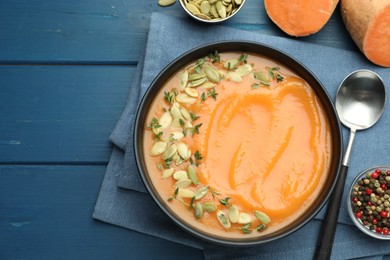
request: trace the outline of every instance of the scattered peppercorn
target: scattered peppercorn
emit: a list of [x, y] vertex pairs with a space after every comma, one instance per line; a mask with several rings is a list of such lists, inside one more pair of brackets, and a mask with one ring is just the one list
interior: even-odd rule
[[385, 170], [377, 169], [367, 173], [359, 180], [358, 180], [353, 188], [351, 200], [352, 202], [352, 209], [355, 216], [362, 224], [372, 231], [380, 234], [389, 235], [390, 223], [390, 170]]

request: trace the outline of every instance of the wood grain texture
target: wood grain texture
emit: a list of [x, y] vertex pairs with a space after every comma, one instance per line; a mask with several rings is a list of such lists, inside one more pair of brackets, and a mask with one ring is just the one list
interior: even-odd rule
[[0, 163], [45, 163], [106, 164], [111, 152], [111, 144], [108, 139], [124, 108], [135, 67], [130, 66], [0, 66], [0, 116], [1, 120], [0, 129]]
[[175, 259], [179, 256], [185, 255], [187, 259], [202, 259], [203, 253], [199, 250], [110, 225], [92, 219], [91, 216], [106, 166], [0, 166], [0, 259], [4, 260], [27, 259], [143, 259]]
[[[157, 5], [157, 1], [151, 0], [140, 1], [126, 0], [113, 0], [108, 2], [103, 0], [89, 1], [66, 0], [52, 1], [38, 0], [26, 1], [2, 0], [0, 6], [0, 64], [29, 63], [94, 63], [135, 64], [146, 41], [149, 22], [151, 12], [156, 11], [186, 19], [190, 19], [178, 4], [164, 8]], [[270, 21], [266, 14], [262, 1], [246, 1], [245, 5], [237, 15], [222, 25], [267, 34], [288, 37]], [[298, 40], [351, 50], [355, 49], [342, 23], [339, 9], [337, 9], [331, 19], [323, 29], [316, 34]]]
[[[92, 220], [91, 216], [111, 150], [111, 144], [108, 138], [124, 108], [128, 92], [141, 51], [146, 41], [151, 13], [156, 11], [190, 20], [179, 4], [164, 8], [158, 6], [156, 0], [93, 0], [60, 0], [56, 1], [38, 0], [0, 0], [0, 226], [0, 259], [184, 259], [203, 259], [202, 251]], [[263, 1], [248, 1], [239, 14], [222, 25], [264, 34], [288, 37], [270, 21], [265, 12]], [[314, 35], [294, 40], [357, 51], [342, 23], [338, 8], [322, 31]]]

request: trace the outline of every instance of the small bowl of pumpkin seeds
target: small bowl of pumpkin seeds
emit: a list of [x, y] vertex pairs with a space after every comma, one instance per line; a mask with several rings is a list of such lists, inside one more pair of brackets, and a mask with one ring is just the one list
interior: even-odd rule
[[246, 0], [180, 0], [180, 3], [185, 11], [194, 19], [202, 22], [209, 23], [219, 23], [228, 20], [241, 10]]

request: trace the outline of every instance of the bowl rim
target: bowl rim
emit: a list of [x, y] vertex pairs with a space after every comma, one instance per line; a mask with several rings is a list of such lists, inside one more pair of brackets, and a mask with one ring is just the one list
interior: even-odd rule
[[347, 199], [347, 203], [348, 213], [352, 221], [357, 228], [365, 234], [377, 239], [384, 240], [390, 240], [390, 235], [386, 235], [377, 233], [376, 232], [369, 229], [365, 226], [364, 226], [362, 222], [357, 219], [354, 214], [352, 208], [352, 203], [351, 203], [353, 188], [354, 186], [360, 179], [363, 176], [367, 173], [372, 171], [376, 169], [385, 169], [390, 170], [390, 166], [388, 165], [376, 165], [378, 166], [373, 166], [365, 169], [355, 176], [355, 177], [351, 183], [349, 190]]
[[[295, 58], [285, 52], [264, 43], [244, 40], [238, 40], [226, 41], [213, 42], [201, 45], [190, 50], [184, 53], [172, 61], [160, 71], [151, 83], [140, 101], [138, 105], [135, 117], [133, 134], [134, 142], [133, 149], [138, 170], [142, 180], [153, 200], [166, 215], [181, 228], [194, 236], [215, 244], [227, 246], [252, 246], [270, 242], [288, 235], [303, 227], [321, 210], [328, 200], [338, 179], [343, 156], [343, 140], [341, 124], [333, 101], [330, 97], [325, 87], [312, 71]], [[145, 107], [148, 108], [147, 103], [153, 101], [153, 95], [159, 91], [166, 80], [162, 80], [163, 77], [168, 78], [171, 76], [185, 65], [217, 50], [219, 52], [232, 51], [254, 53], [262, 56], [283, 65], [301, 77], [312, 87], [320, 101], [328, 118], [332, 135], [332, 152], [330, 168], [323, 189], [327, 189], [327, 193], [321, 193], [318, 197], [323, 196], [322, 200], [316, 198], [313, 203], [314, 210], [304, 212], [299, 218], [289, 225], [295, 224], [287, 230], [275, 231], [276, 235], [268, 236], [261, 236], [245, 239], [230, 239], [225, 237], [213, 236], [200, 231], [184, 221], [171, 210], [165, 206], [165, 202], [160, 198], [157, 192], [148, 178], [146, 167], [143, 163], [142, 137], [144, 128], [146, 114]], [[303, 221], [297, 220], [303, 217]], [[289, 66], [290, 62], [294, 67]], [[313, 86], [315, 82], [316, 87]]]
[[181, 6], [188, 15], [192, 18], [198, 21], [211, 24], [216, 24], [221, 23], [228, 20], [234, 16], [241, 10], [244, 5], [246, 0], [242, 0], [242, 2], [236, 11], [236, 12], [224, 18], [217, 20], [206, 20], [196, 16], [189, 11], [185, 6], [184, 1], [186, 0], [179, 0]]

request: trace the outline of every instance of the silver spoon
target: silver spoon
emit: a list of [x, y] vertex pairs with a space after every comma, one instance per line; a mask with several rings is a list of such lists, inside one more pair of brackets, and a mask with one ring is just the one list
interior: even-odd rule
[[379, 119], [383, 113], [386, 101], [386, 91], [382, 79], [374, 72], [367, 70], [357, 70], [348, 75], [339, 86], [336, 97], [336, 109], [341, 122], [350, 129], [350, 135], [348, 144], [339, 174], [339, 178], [335, 185], [333, 192], [328, 202], [328, 207], [326, 215], [322, 225], [318, 240], [318, 244], [315, 257], [314, 259], [330, 259], [340, 206], [347, 174], [349, 159], [356, 131], [366, 129], [374, 125]]

